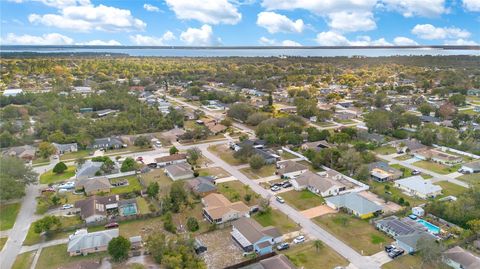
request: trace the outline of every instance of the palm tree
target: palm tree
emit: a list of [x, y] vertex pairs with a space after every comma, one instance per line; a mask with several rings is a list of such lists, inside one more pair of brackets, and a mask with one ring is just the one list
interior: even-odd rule
[[320, 240], [315, 240], [314, 243], [313, 242], [315, 248], [318, 253], [320, 249], [323, 248], [324, 245], [322, 241]]

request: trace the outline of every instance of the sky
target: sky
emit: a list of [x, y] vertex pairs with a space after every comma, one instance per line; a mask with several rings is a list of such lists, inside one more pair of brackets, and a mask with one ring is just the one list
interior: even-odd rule
[[1, 17], [0, 44], [5, 45], [116, 45], [161, 46], [259, 46], [264, 45], [287, 46], [342, 46], [407, 45], [478, 45], [480, 41], [480, 0], [104, 0], [0, 0], [0, 13]]

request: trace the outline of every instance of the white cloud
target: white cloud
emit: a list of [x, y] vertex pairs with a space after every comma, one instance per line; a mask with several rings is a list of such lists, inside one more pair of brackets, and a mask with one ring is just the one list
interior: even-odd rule
[[144, 4], [143, 7], [146, 10], [152, 12], [158, 12], [161, 10], [158, 7], [150, 4]]
[[80, 45], [97, 46], [117, 46], [121, 45], [121, 43], [115, 40], [110, 40], [106, 41], [100, 40], [91, 40], [91, 41], [76, 43], [76, 45]]
[[180, 34], [180, 39], [185, 43], [188, 45], [201, 46], [206, 46], [215, 45], [219, 43], [219, 42], [214, 40], [213, 32], [212, 27], [206, 24], [205, 24], [199, 28], [189, 28], [185, 31]]
[[302, 46], [302, 44], [292, 40], [284, 40], [280, 42], [278, 42], [274, 39], [270, 39], [262, 36], [259, 40], [259, 42], [261, 45], [272, 46]]
[[476, 12], [480, 12], [480, 0], [463, 0], [463, 6], [466, 10]]
[[393, 45], [384, 38], [380, 38], [373, 41], [369, 36], [359, 36], [354, 40], [351, 41], [341, 34], [333, 31], [329, 31], [323, 32], [317, 34], [316, 40], [319, 45], [324, 46], [390, 46]]
[[387, 10], [391, 10], [396, 11], [400, 13], [406, 17], [420, 16], [427, 17], [436, 17], [440, 15], [448, 12], [448, 10], [445, 6], [445, 0], [381, 0], [380, 6], [384, 6]]
[[65, 7], [79, 5], [88, 5], [90, 4], [90, 0], [9, 0], [7, 1], [18, 3], [22, 3], [30, 1], [35, 2], [39, 2], [47, 6], [48, 6], [60, 9]]
[[174, 34], [170, 31], [166, 31], [161, 37], [148, 36], [142, 35], [139, 34], [130, 36], [130, 40], [136, 45], [147, 46], [162, 46], [166, 45], [165, 41], [170, 41], [175, 39], [175, 38]]
[[17, 35], [13, 33], [8, 33], [6, 38], [2, 38], [2, 44], [23, 45], [70, 45], [74, 43], [73, 39], [63, 35], [56, 33], [45, 34], [41, 36], [25, 35]]
[[343, 11], [338, 12], [334, 12], [327, 15], [328, 19], [328, 24], [332, 29], [344, 32], [366, 31], [376, 29], [376, 24], [374, 20], [373, 13], [367, 11], [363, 12], [363, 11], [359, 12], [353, 11], [354, 12]]
[[286, 10], [303, 9], [308, 10], [318, 15], [325, 15], [332, 12], [349, 11], [370, 11], [376, 4], [377, 0], [263, 0], [261, 5], [269, 10]]
[[394, 42], [395, 45], [402, 46], [415, 46], [419, 44], [415, 41], [409, 38], [400, 36], [399, 37], [395, 37], [393, 42]]
[[474, 42], [476, 41], [461, 39], [462, 38], [455, 40], [449, 40], [445, 41], [445, 45], [478, 45], [478, 43]]
[[462, 39], [469, 38], [471, 34], [466, 30], [454, 27], [436, 27], [430, 24], [418, 24], [413, 28], [411, 32], [419, 37], [423, 39], [431, 40], [438, 39]]
[[299, 19], [293, 21], [286, 16], [272, 12], [260, 12], [257, 17], [257, 25], [266, 29], [271, 34], [280, 32], [289, 33], [289, 32], [296, 33], [302, 33], [305, 27], [303, 20]]
[[35, 14], [31, 14], [28, 18], [31, 23], [40, 24], [50, 27], [55, 27], [83, 32], [87, 32], [92, 30], [111, 31], [119, 31], [142, 30], [147, 26], [143, 21], [132, 16], [130, 10], [123, 9], [102, 5], [97, 6], [91, 5], [81, 5], [79, 6], [68, 6], [59, 10], [59, 14], [47, 14], [43, 15]]
[[177, 18], [182, 19], [189, 20], [191, 19], [210, 24], [237, 24], [241, 20], [242, 16], [234, 5], [227, 0], [204, 0], [200, 1], [196, 0], [166, 0], [167, 5], [175, 12]]

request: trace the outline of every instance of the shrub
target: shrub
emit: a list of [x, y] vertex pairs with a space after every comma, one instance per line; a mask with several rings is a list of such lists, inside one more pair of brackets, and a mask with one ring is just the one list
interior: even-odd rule
[[54, 167], [52, 171], [57, 174], [60, 174], [66, 171], [68, 168], [64, 162], [60, 162], [58, 163], [54, 166]]

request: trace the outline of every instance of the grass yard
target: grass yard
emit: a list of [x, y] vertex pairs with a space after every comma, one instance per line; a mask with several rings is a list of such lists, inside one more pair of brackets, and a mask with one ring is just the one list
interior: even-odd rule
[[74, 176], [75, 176], [75, 172], [76, 168], [75, 166], [67, 166], [68, 169], [64, 172], [60, 174], [53, 173], [53, 171], [52, 170], [48, 171], [40, 176], [40, 183], [43, 184], [49, 184], [67, 180], [68, 179]]
[[412, 164], [415, 165], [415, 166], [426, 169], [439, 174], [448, 174], [457, 171], [461, 166], [461, 164], [456, 165], [451, 167], [447, 166], [437, 163], [426, 161], [419, 161]]
[[142, 189], [142, 187], [139, 181], [136, 176], [128, 176], [130, 177], [114, 179], [113, 178], [112, 183], [115, 181], [128, 180], [129, 184], [127, 186], [113, 187], [111, 190], [111, 194], [118, 194], [129, 193], [139, 191], [143, 190]]
[[33, 160], [32, 163], [33, 166], [39, 166], [45, 164], [49, 164], [50, 160], [49, 158], [37, 158]]
[[20, 209], [21, 205], [20, 203], [14, 203], [10, 204], [0, 204], [0, 231], [8, 230], [12, 228], [13, 227], [18, 213]]
[[288, 160], [298, 158], [298, 157], [288, 152], [284, 151], [283, 151], [281, 155], [280, 155], [282, 160]]
[[290, 191], [279, 194], [288, 204], [292, 205], [296, 208], [300, 210], [304, 210], [321, 205], [324, 203], [324, 199], [321, 197], [307, 190], [299, 191], [291, 190], [293, 191]]
[[304, 160], [297, 162], [300, 164], [302, 164], [308, 167], [310, 171], [315, 172], [319, 172], [324, 171], [323, 169], [319, 168], [314, 168], [312, 164], [309, 162]]
[[458, 197], [461, 194], [467, 191], [468, 189], [453, 183], [445, 181], [441, 181], [434, 184], [442, 187], [442, 191], [443, 195], [441, 196], [448, 196], [450, 195]]
[[[239, 181], [231, 181], [227, 182], [221, 183], [217, 185], [217, 190], [232, 202], [240, 201], [244, 201], [247, 205], [254, 205], [256, 204], [259, 197], [259, 195], [254, 192], [248, 187]], [[246, 202], [244, 198], [246, 194], [250, 194], [252, 199], [248, 202]]]
[[412, 158], [412, 156], [407, 154], [403, 154], [405, 155], [402, 155], [394, 158], [397, 160], [404, 161], [404, 160], [408, 160]]
[[217, 178], [222, 178], [231, 176], [232, 175], [223, 169], [224, 168], [218, 167], [207, 167], [209, 168], [204, 168], [196, 170], [199, 172], [199, 176], [217, 176]]
[[32, 263], [35, 255], [36, 251], [29, 251], [31, 252], [27, 252], [17, 255], [16, 259], [12, 267], [12, 269], [30, 269]]
[[108, 255], [107, 251], [86, 255], [88, 256], [77, 256], [71, 257], [67, 252], [67, 244], [60, 244], [62, 245], [50, 246], [52, 247], [43, 248], [38, 260], [36, 267], [36, 269], [49, 269], [55, 267], [69, 267], [65, 265], [77, 262], [88, 260], [99, 260]]
[[283, 252], [289, 259], [297, 268], [311, 269], [324, 268], [334, 268], [338, 266], [346, 266], [350, 263], [346, 259], [341, 256], [332, 249], [324, 244], [324, 245], [318, 252], [312, 243], [304, 243], [304, 244], [293, 246], [289, 249], [287, 251]]
[[473, 186], [475, 186], [479, 187], [480, 185], [480, 174], [478, 173], [474, 174], [463, 175], [457, 178], [458, 179], [467, 183]]
[[233, 166], [237, 166], [239, 165], [246, 164], [245, 163], [237, 159], [232, 155], [234, 151], [229, 148], [225, 145], [223, 144], [219, 144], [221, 145], [215, 145], [208, 147], [208, 150], [216, 155], [224, 161]]
[[[412, 176], [412, 172], [413, 170], [409, 168], [403, 166], [399, 164], [391, 164], [390, 167], [395, 168], [403, 172], [403, 176], [400, 178], [404, 178]], [[425, 179], [427, 179], [432, 178], [432, 176], [428, 174], [421, 173], [420, 175]]]
[[140, 214], [147, 214], [151, 212], [149, 208], [149, 204], [148, 203], [145, 199], [146, 198], [141, 197], [137, 197], [136, 200], [137, 206]]
[[81, 158], [85, 158], [89, 157], [90, 150], [80, 150], [76, 152], [72, 152], [61, 155], [60, 158], [61, 161], [68, 160], [73, 160]]
[[383, 155], [388, 155], [396, 153], [396, 149], [394, 147], [388, 146], [383, 146], [376, 148], [374, 151], [375, 153]]
[[[410, 204], [410, 206], [414, 206], [425, 203], [425, 200], [406, 195], [407, 194], [402, 193], [402, 191], [394, 186], [392, 182], [382, 183], [377, 182], [372, 180], [371, 180], [367, 183], [370, 187], [370, 191], [380, 196], [381, 197], [387, 197], [391, 201], [397, 202], [399, 200], [398, 199], [402, 198]], [[389, 186], [388, 189], [387, 191], [386, 186]]]
[[314, 218], [313, 220], [322, 227], [334, 234], [338, 238], [340, 239], [363, 255], [372, 255], [383, 250], [384, 245], [394, 241], [382, 233], [378, 231], [366, 220], [362, 220], [343, 213], [338, 213], [334, 214], [329, 214]]
[[276, 168], [277, 167], [273, 164], [269, 165], [266, 165], [261, 168], [262, 169], [254, 170], [249, 167], [240, 169], [241, 172], [251, 179], [258, 179], [275, 175]]
[[140, 180], [145, 187], [149, 185], [148, 184], [152, 182], [156, 182], [158, 183], [160, 188], [158, 197], [164, 197], [170, 192], [170, 188], [173, 183], [173, 181], [165, 174], [163, 169], [154, 169], [149, 172], [145, 174], [141, 174], [140, 176]]
[[0, 237], [0, 251], [2, 250], [8, 239], [8, 237]]
[[[49, 241], [63, 238], [67, 238], [69, 235], [73, 233], [73, 231], [71, 232], [55, 232], [51, 234], [47, 237], [42, 237], [41, 235], [34, 232], [33, 225], [30, 225], [27, 235], [23, 243], [23, 245], [30, 246], [30, 245], [34, 245], [40, 243], [44, 240], [45, 241]], [[60, 220], [62, 224], [62, 228], [70, 227], [78, 224], [82, 223], [81, 219], [77, 216], [72, 216], [74, 217], [60, 217]]]
[[264, 227], [269, 226], [275, 226], [283, 234], [299, 230], [300, 228], [295, 222], [291, 220], [288, 216], [277, 210], [272, 209], [267, 213], [261, 214], [263, 213], [257, 213], [252, 216], [254, 219]]
[[426, 265], [422, 265], [422, 262], [420, 256], [416, 255], [404, 255], [402, 256], [382, 265], [381, 269], [402, 269], [406, 268], [411, 269], [444, 269], [451, 268], [444, 264], [441, 264], [436, 266]]

